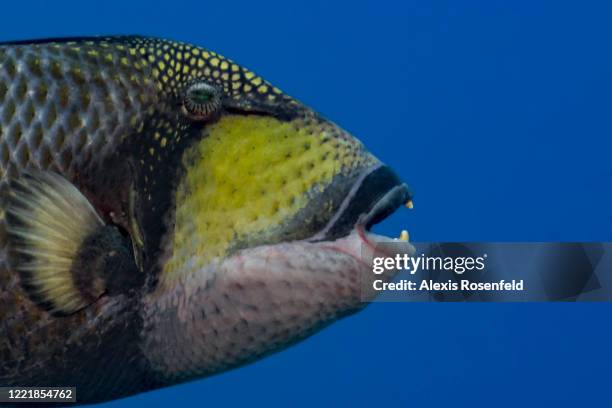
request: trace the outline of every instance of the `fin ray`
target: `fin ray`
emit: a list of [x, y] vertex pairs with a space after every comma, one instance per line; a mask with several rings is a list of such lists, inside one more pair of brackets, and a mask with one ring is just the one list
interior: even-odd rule
[[27, 173], [17, 179], [11, 180], [6, 212], [7, 232], [12, 266], [19, 272], [26, 289], [35, 301], [52, 312], [63, 314], [71, 314], [87, 306], [92, 301], [91, 297], [84, 295], [77, 286], [71, 269], [79, 250], [85, 239], [105, 225], [94, 208], [75, 186], [57, 174], [49, 172]]

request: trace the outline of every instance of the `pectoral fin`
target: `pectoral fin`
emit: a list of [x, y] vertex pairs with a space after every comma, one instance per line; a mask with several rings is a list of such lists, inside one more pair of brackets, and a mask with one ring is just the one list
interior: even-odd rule
[[28, 173], [10, 182], [6, 212], [7, 234], [9, 246], [9, 259], [11, 267], [19, 273], [24, 287], [32, 299], [41, 306], [53, 313], [60, 314], [71, 314], [91, 304], [105, 294], [121, 290], [122, 284], [140, 274], [135, 265], [130, 240], [114, 226], [105, 224], [90, 203], [73, 184], [57, 174], [49, 172]]

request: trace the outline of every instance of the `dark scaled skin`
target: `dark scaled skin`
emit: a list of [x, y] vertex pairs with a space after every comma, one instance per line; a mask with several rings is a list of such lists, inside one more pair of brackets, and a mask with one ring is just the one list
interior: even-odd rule
[[[127, 36], [0, 43], [0, 386], [76, 386], [78, 402], [87, 403], [117, 398], [218, 372], [253, 360], [293, 343], [338, 318], [361, 308], [358, 273], [364, 272], [360, 245], [369, 243], [365, 233], [352, 231], [345, 240], [305, 242], [331, 223], [360, 175], [381, 165], [357, 140], [245, 68], [213, 52], [186, 44], [143, 37]], [[30, 170], [55, 172], [73, 184], [89, 201], [104, 223], [123, 236], [107, 245], [123, 245], [121, 253], [134, 253], [129, 274], [114, 270], [96, 274], [109, 280], [106, 294], [77, 313], [58, 316], [33, 301], [7, 253], [8, 238], [5, 215], [10, 180]], [[184, 89], [201, 80], [221, 91], [221, 108], [201, 122], [184, 113]], [[87, 285], [87, 261], [78, 263], [79, 285]], [[232, 163], [215, 160], [224, 155], [231, 157]], [[94, 247], [83, 253], [97, 254]]]
[[[2, 180], [2, 200], [6, 201], [7, 180], [28, 168], [55, 171], [74, 183], [101, 209], [101, 216], [127, 226], [127, 205], [131, 179], [128, 167], [122, 163], [120, 151], [130, 137], [144, 130], [147, 105], [156, 103], [154, 85], [142, 71], [151, 70], [145, 62], [149, 54], [131, 53], [123, 39], [97, 40], [90, 41], [54, 42], [0, 46], [0, 161]], [[57, 383], [63, 383], [63, 378], [81, 378], [80, 388], [88, 398], [87, 390], [122, 389], [130, 390], [141, 386], [138, 372], [143, 370], [136, 346], [136, 328], [120, 334], [127, 327], [134, 327], [136, 300], [123, 296], [94, 304], [89, 308], [71, 316], [58, 318], [34, 306], [22, 288], [17, 274], [12, 273], [7, 259], [5, 221], [0, 226], [0, 263], [0, 385], [52, 385], [50, 379], [35, 366], [46, 367]], [[96, 376], [88, 375], [98, 365], [95, 361], [111, 365], [126, 361], [138, 368], [126, 379], [111, 370], [99, 370]], [[103, 349], [124, 351], [100, 355], [99, 341], [110, 341]], [[52, 346], [55, 340], [66, 344], [60, 348]], [[43, 378], [28, 377], [28, 373], [38, 373]], [[127, 333], [132, 342], [121, 339]], [[134, 45], [141, 43], [139, 39], [131, 39]], [[105, 184], [111, 180], [116, 184], [112, 186]], [[36, 359], [27, 358], [32, 354], [36, 355]], [[108, 178], [95, 177], [101, 174]]]
[[[130, 218], [130, 194], [142, 197], [151, 179], [161, 184], [173, 184], [175, 150], [185, 149], [189, 140], [189, 125], [176, 109], [182, 85], [196, 78], [205, 77], [211, 82], [222, 86], [232, 105], [241, 110], [268, 109], [276, 105], [292, 106], [293, 102], [251, 72], [211, 52], [168, 41], [135, 37], [113, 37], [0, 44], [0, 155], [1, 199], [5, 200], [6, 181], [27, 169], [51, 170], [60, 174], [76, 185], [99, 211], [104, 220], [132, 232], [135, 224]], [[138, 316], [134, 313], [137, 296], [131, 293], [103, 300], [76, 314], [59, 319], [32, 304], [7, 262], [5, 225], [3, 220], [0, 227], [0, 293], [0, 385], [62, 385], [64, 376], [79, 388], [79, 399], [90, 399], [89, 390], [98, 398], [111, 391], [114, 396], [152, 387], [141, 376], [147, 370], [137, 346]], [[155, 141], [150, 128], [167, 123], [166, 129], [172, 141], [170, 148], [164, 151], [167, 157], [154, 159], [166, 165], [154, 167], [156, 174], [149, 173], [150, 149]], [[147, 203], [144, 216], [156, 230], [171, 198], [161, 187], [153, 190], [153, 194], [160, 191], [155, 209]], [[153, 239], [140, 245], [149, 247], [149, 259], [154, 259], [162, 231], [155, 231]], [[32, 366], [46, 367], [53, 379], [22, 376], [17, 373], [37, 372]], [[98, 367], [128, 364], [134, 368], [124, 375], [113, 370]], [[65, 344], [59, 349], [48, 344], [55, 340]], [[36, 354], [35, 361], [26, 357]]]

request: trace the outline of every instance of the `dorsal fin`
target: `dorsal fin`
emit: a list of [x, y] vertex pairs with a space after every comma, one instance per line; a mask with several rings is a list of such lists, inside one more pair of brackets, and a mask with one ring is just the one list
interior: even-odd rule
[[6, 211], [7, 233], [11, 267], [20, 273], [23, 286], [34, 301], [52, 313], [71, 314], [93, 303], [109, 289], [108, 279], [125, 270], [128, 276], [136, 271], [129, 240], [114, 227], [105, 225], [90, 203], [73, 184], [56, 174], [49, 172], [27, 173], [10, 181]]

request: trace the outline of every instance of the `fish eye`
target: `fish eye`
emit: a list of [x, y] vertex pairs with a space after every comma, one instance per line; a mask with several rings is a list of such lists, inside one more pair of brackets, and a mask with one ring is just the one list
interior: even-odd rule
[[203, 121], [209, 119], [218, 111], [221, 106], [221, 91], [216, 87], [204, 82], [196, 82], [187, 86], [183, 96], [182, 107], [183, 114], [192, 120], [197, 121]]

